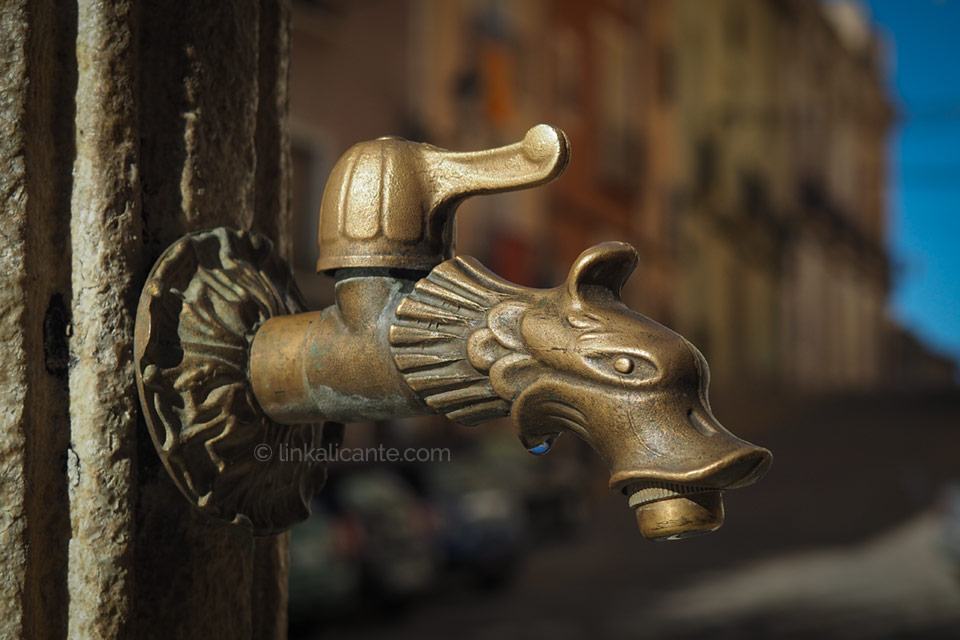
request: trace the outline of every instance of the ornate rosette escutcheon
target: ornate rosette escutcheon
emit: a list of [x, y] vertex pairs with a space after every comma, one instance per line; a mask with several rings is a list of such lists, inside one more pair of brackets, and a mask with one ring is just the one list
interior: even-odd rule
[[247, 526], [258, 536], [279, 532], [308, 517], [311, 496], [325, 481], [325, 468], [319, 463], [281, 461], [281, 452], [321, 446], [321, 424], [281, 425], [270, 420], [259, 407], [247, 378], [249, 350], [257, 329], [269, 317], [303, 311], [304, 305], [286, 264], [273, 253], [270, 241], [259, 234], [221, 228], [187, 235], [169, 247], [154, 266], [140, 298], [135, 335], [135, 361], [138, 386], [150, 434], [163, 463], [183, 494], [206, 514]]

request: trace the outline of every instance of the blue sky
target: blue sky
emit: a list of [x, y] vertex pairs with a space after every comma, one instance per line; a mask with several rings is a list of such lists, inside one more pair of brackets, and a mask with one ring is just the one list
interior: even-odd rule
[[891, 184], [889, 194], [890, 218], [890, 245], [897, 268], [892, 299], [892, 313], [937, 350], [960, 360], [960, 0], [865, 0], [873, 22], [886, 39], [891, 50], [887, 81], [900, 115], [890, 142]]

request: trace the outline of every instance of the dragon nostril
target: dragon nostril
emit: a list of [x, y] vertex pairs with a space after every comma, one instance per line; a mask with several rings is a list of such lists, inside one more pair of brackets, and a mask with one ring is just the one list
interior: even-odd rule
[[687, 410], [687, 419], [689, 423], [696, 431], [705, 436], [714, 436], [717, 432], [716, 427], [709, 421], [703, 418], [700, 413], [691, 408]]

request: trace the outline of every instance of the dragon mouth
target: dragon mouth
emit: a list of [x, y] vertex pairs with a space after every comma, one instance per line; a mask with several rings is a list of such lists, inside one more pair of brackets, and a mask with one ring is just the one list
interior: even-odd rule
[[751, 484], [763, 475], [770, 466], [770, 453], [764, 449], [753, 447], [721, 458], [705, 468], [682, 474], [684, 481], [678, 482], [671, 478], [631, 477], [629, 472], [611, 480], [617, 483], [629, 497], [629, 507], [634, 508], [640, 532], [645, 538], [657, 541], [682, 539], [712, 532], [722, 525], [724, 518], [722, 490]]
[[[615, 472], [608, 483], [613, 490], [621, 490], [629, 496], [636, 491], [635, 487], [642, 489], [654, 489], [658, 488], [678, 494], [738, 488], [752, 484], [761, 478], [770, 468], [772, 457], [769, 450], [747, 444], [718, 457], [705, 466], [691, 469], [677, 468], [666, 468], [660, 469], [638, 468]], [[671, 496], [664, 495], [657, 498]]]

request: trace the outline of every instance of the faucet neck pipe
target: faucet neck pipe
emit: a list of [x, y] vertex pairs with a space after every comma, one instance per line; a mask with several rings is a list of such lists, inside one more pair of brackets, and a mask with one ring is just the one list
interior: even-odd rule
[[321, 311], [274, 317], [266, 321], [256, 333], [250, 353], [250, 377], [256, 400], [271, 419], [284, 425], [325, 420], [347, 423], [370, 420], [379, 420], [428, 414], [432, 411], [419, 399], [404, 381], [392, 360], [387, 334], [398, 303], [415, 283], [407, 279], [380, 275], [361, 277], [339, 270], [335, 304]]

